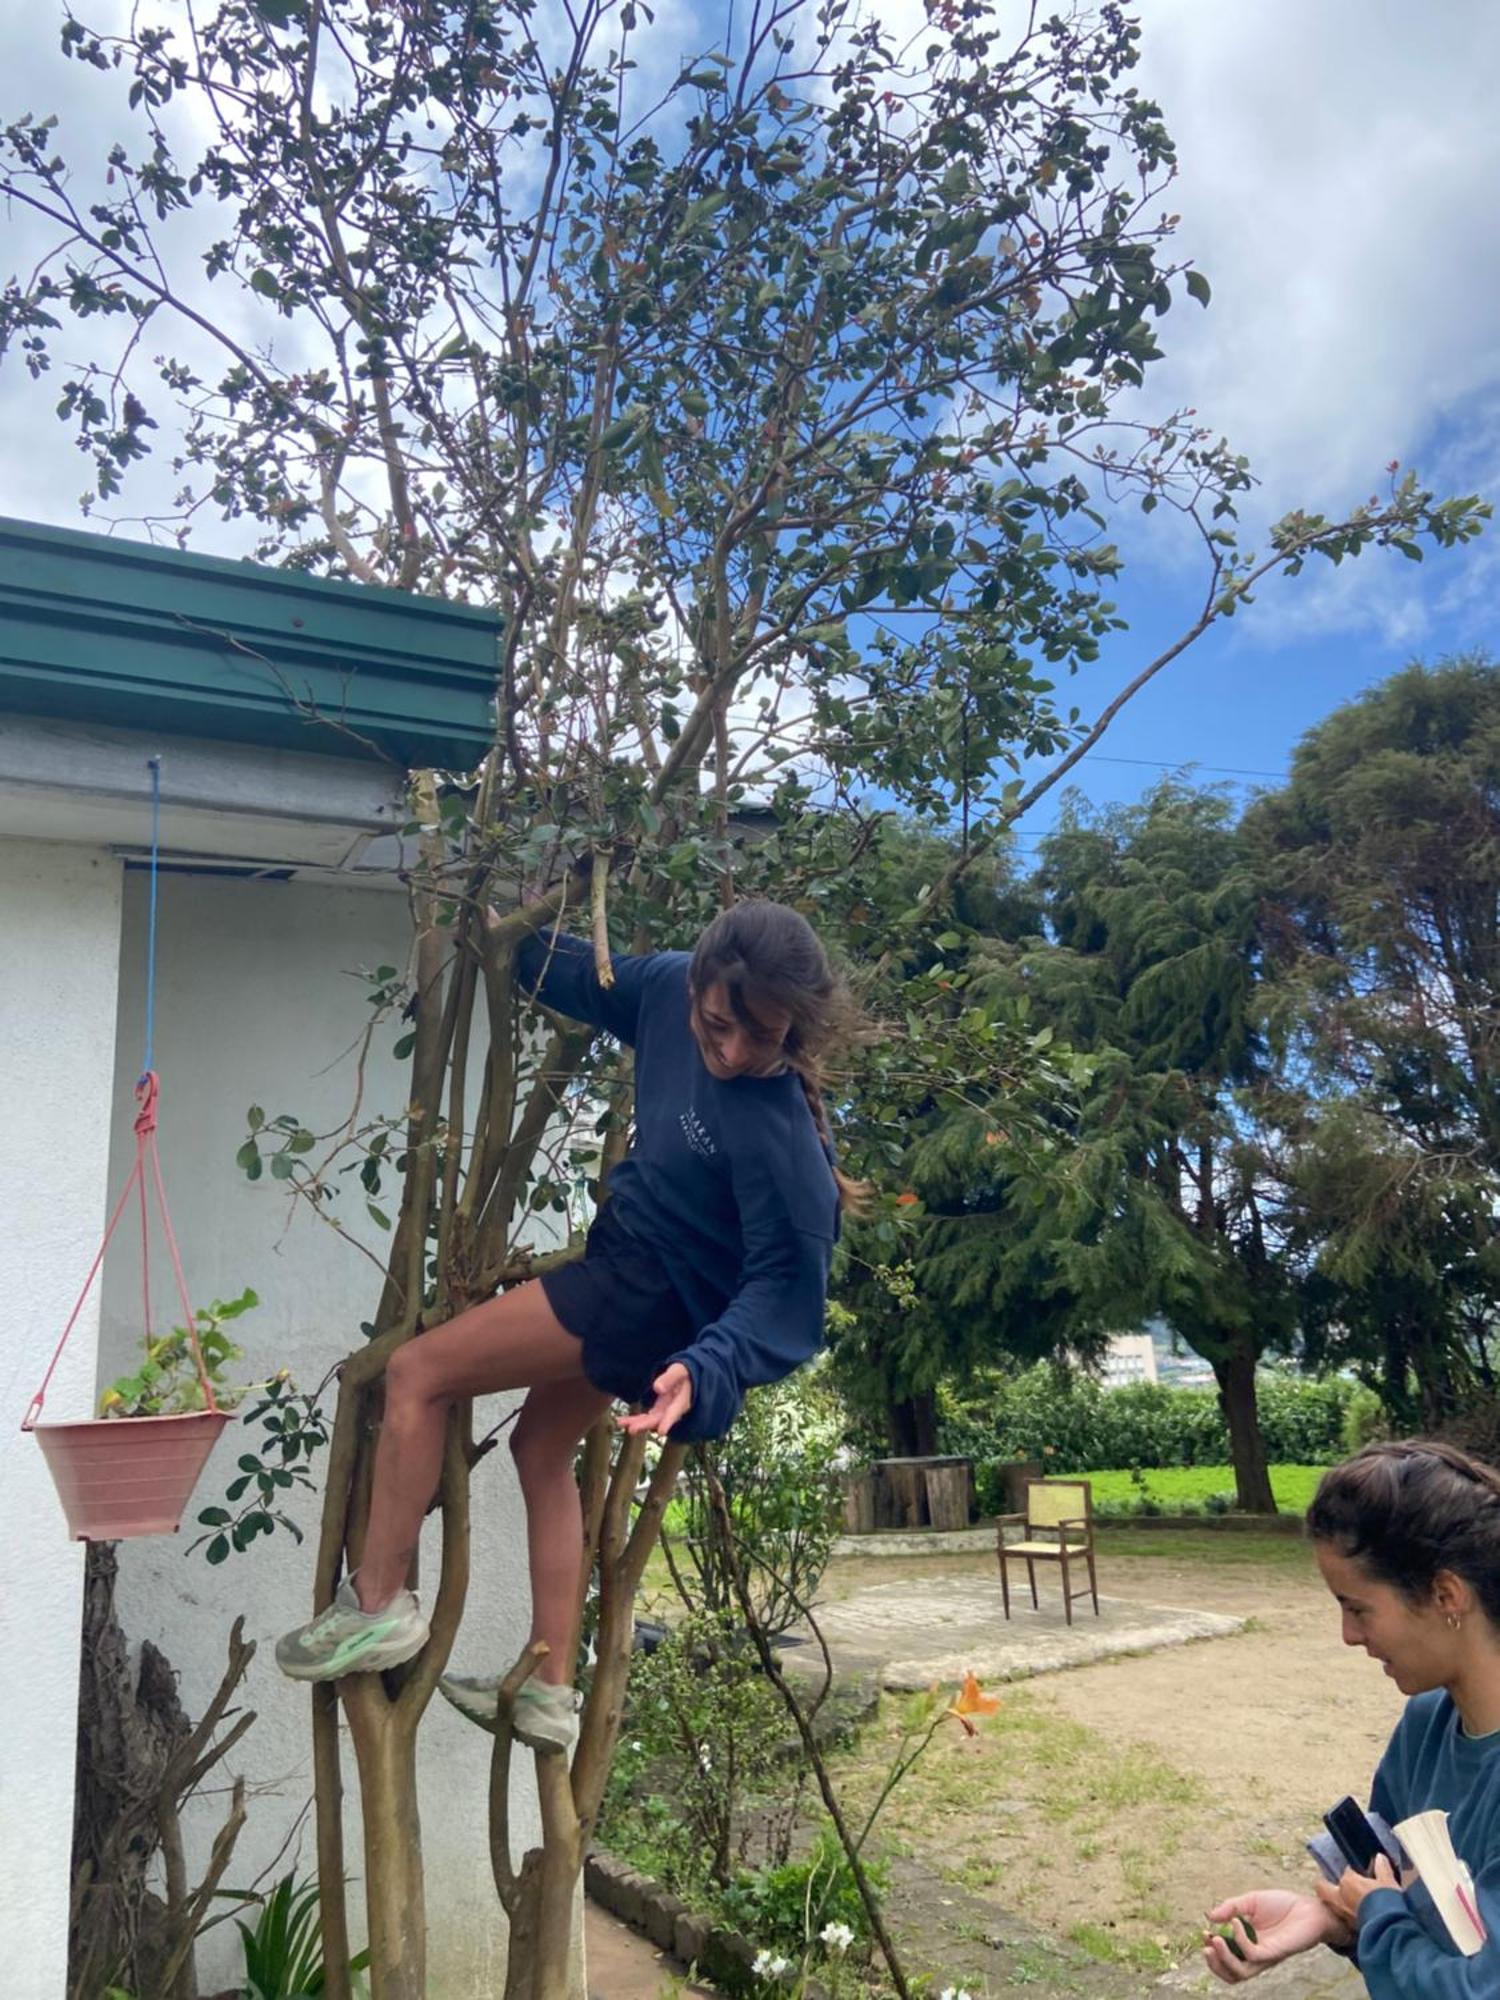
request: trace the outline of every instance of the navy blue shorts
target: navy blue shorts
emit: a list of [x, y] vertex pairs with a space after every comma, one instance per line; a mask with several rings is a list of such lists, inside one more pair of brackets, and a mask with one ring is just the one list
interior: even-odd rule
[[632, 1403], [653, 1401], [652, 1383], [669, 1357], [689, 1345], [698, 1330], [659, 1257], [630, 1233], [607, 1200], [592, 1222], [582, 1258], [542, 1274], [540, 1280], [549, 1304], [563, 1327], [582, 1342], [583, 1373], [593, 1386], [612, 1397]]

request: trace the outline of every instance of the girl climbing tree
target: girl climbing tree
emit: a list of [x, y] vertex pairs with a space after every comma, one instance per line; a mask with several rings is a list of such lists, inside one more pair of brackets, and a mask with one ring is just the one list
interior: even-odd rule
[[[857, 1030], [858, 1015], [806, 918], [776, 902], [748, 901], [725, 912], [705, 930], [694, 952], [612, 957], [601, 966], [591, 945], [561, 933], [527, 939], [517, 958], [522, 980], [548, 1008], [611, 1034], [635, 1051], [636, 1141], [610, 1176], [609, 1199], [591, 1226], [584, 1256], [471, 1309], [396, 1351], [385, 1370], [385, 1405], [361, 1560], [324, 1612], [280, 1642], [276, 1659], [290, 1677], [320, 1682], [405, 1664], [426, 1644], [429, 1626], [406, 1583], [422, 1519], [439, 1480], [450, 1409], [458, 1399], [525, 1387], [529, 1392], [511, 1442], [527, 1510], [534, 1643], [547, 1649], [536, 1674], [517, 1690], [514, 1733], [537, 1750], [568, 1750], [576, 1739], [573, 1684], [576, 1615], [585, 1538], [574, 1461], [577, 1445], [613, 1399], [645, 1406], [620, 1427], [685, 1442], [724, 1434], [750, 1388], [782, 1378], [818, 1348], [838, 1209], [863, 1192], [836, 1169], [822, 1091], [822, 1061]], [[501, 1675], [488, 1679], [444, 1678], [442, 1690], [466, 1715], [493, 1727]]]

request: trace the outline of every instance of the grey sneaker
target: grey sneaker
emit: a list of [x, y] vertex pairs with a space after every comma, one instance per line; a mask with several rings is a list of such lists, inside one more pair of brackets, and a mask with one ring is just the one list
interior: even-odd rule
[[276, 1661], [282, 1672], [292, 1679], [313, 1682], [334, 1680], [353, 1673], [385, 1670], [411, 1660], [426, 1643], [429, 1627], [412, 1592], [403, 1589], [378, 1611], [367, 1613], [361, 1608], [350, 1577], [341, 1584], [332, 1603], [309, 1623], [283, 1636], [276, 1646]]
[[[573, 1688], [556, 1686], [529, 1679], [517, 1694], [513, 1728], [517, 1739], [534, 1749], [569, 1752], [579, 1739], [578, 1696]], [[493, 1735], [498, 1707], [499, 1677], [471, 1677], [448, 1675], [439, 1680], [440, 1691], [459, 1712]]]

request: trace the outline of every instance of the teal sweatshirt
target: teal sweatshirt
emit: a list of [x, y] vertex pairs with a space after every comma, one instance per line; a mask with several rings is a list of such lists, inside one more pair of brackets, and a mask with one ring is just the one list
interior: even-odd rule
[[1464, 1735], [1452, 1698], [1442, 1690], [1414, 1696], [1408, 1703], [1375, 1775], [1370, 1804], [1392, 1824], [1421, 1810], [1445, 1809], [1455, 1850], [1475, 1878], [1479, 1910], [1490, 1937], [1476, 1956], [1458, 1954], [1425, 1888], [1418, 1881], [1405, 1891], [1382, 1889], [1368, 1894], [1359, 1908], [1357, 1961], [1373, 2000], [1500, 2000], [1500, 1732], [1475, 1740]]

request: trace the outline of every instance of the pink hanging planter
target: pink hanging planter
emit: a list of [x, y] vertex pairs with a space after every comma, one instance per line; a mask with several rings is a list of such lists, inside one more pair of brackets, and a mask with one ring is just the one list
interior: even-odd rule
[[[204, 1363], [166, 1200], [156, 1142], [158, 1080], [149, 1069], [137, 1083], [136, 1159], [85, 1283], [21, 1428], [34, 1432], [43, 1450], [73, 1539], [101, 1541], [176, 1532], [188, 1500], [229, 1416], [218, 1408]], [[39, 1425], [45, 1394], [66, 1342], [78, 1318], [133, 1188], [139, 1192], [143, 1241], [146, 1233], [147, 1163], [182, 1303], [205, 1408], [181, 1414], [109, 1417]], [[149, 1346], [150, 1311], [148, 1283], [145, 1314]]]
[[49, 1423], [35, 1429], [61, 1502], [71, 1539], [100, 1541], [175, 1532], [200, 1475], [229, 1417], [218, 1409], [178, 1415]]

